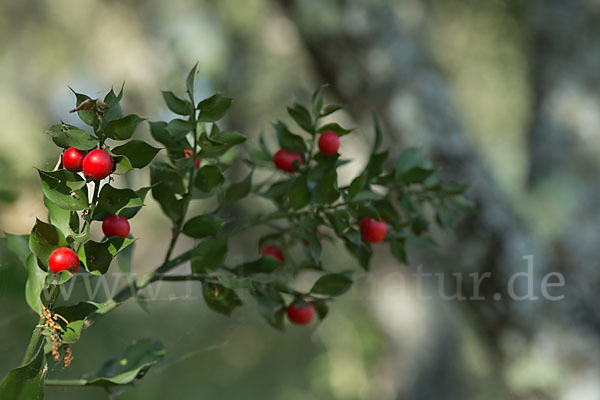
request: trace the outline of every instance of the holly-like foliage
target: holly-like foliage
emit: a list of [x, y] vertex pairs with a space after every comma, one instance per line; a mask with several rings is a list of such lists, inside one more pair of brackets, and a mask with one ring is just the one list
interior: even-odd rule
[[[120, 105], [124, 88], [117, 94], [112, 89], [102, 100], [76, 93], [76, 112], [86, 128], [59, 122], [47, 131], [53, 143], [64, 150], [74, 148], [84, 156], [93, 150], [106, 150], [113, 162], [113, 172], [104, 180], [90, 180], [89, 175], [66, 170], [60, 162], [54, 170], [38, 170], [48, 215], [47, 222], [38, 219], [29, 236], [7, 235], [0, 243], [4, 262], [25, 267], [29, 275], [26, 287], [26, 302], [41, 317], [21, 367], [9, 372], [0, 385], [0, 397], [15, 399], [42, 399], [44, 385], [103, 386], [109, 390], [133, 383], [163, 357], [164, 349], [158, 340], [143, 339], [132, 344], [121, 357], [107, 362], [95, 372], [73, 381], [54, 381], [45, 375], [47, 363], [69, 364], [73, 356], [70, 347], [96, 319], [130, 298], [142, 298], [144, 287], [158, 281], [199, 281], [207, 307], [226, 316], [243, 304], [241, 292], [250, 293], [264, 319], [276, 329], [284, 329], [286, 312], [292, 323], [307, 324], [315, 314], [323, 321], [334, 299], [351, 289], [355, 272], [334, 270], [322, 262], [322, 241], [341, 242], [362, 268], [368, 271], [374, 243], [384, 240], [399, 263], [407, 264], [406, 245], [427, 246], [436, 244], [428, 234], [431, 215], [442, 229], [451, 226], [455, 211], [468, 209], [463, 186], [443, 181], [437, 168], [422, 159], [419, 149], [408, 148], [394, 160], [389, 160], [389, 151], [380, 149], [383, 136], [376, 121], [373, 142], [367, 167], [346, 186], [338, 185], [338, 168], [350, 161], [337, 151], [338, 139], [353, 133], [328, 117], [342, 107], [325, 104], [321, 88], [314, 93], [309, 105], [295, 103], [286, 109], [296, 126], [277, 121], [269, 134], [262, 134], [257, 142], [219, 124], [233, 101], [220, 93], [197, 102], [194, 97], [195, 67], [187, 76], [185, 96], [162, 92], [168, 109], [179, 116], [171, 121], [149, 121], [150, 133], [162, 149], [132, 137], [144, 119], [134, 114], [124, 115]], [[172, 224], [172, 237], [163, 263], [139, 279], [133, 279], [131, 261], [135, 232], [127, 236], [129, 225], [124, 222], [137, 216], [150, 192]], [[50, 256], [59, 248], [73, 249], [80, 262], [79, 274], [105, 275], [116, 258], [122, 271], [129, 274], [128, 285], [105, 303], [95, 303], [89, 299], [58, 307], [55, 303], [61, 286], [73, 278], [73, 268], [53, 273], [49, 265]], [[229, 243], [241, 233], [261, 226], [270, 232], [258, 239], [255, 259], [235, 264], [228, 255]], [[239, 221], [228, 218], [230, 210], [250, 197], [260, 197], [272, 203], [271, 210]], [[113, 177], [140, 168], [150, 168], [149, 186], [138, 188], [116, 187]], [[309, 292], [301, 292], [293, 289], [295, 277], [306, 269], [321, 274]], [[97, 241], [90, 239], [90, 225], [105, 221], [105, 230], [124, 233]], [[180, 234], [199, 240], [195, 247], [175, 256], [173, 251]], [[187, 215], [191, 201], [217, 205], [212, 211], [199, 215]], [[168, 271], [189, 260], [192, 269], [189, 275], [171, 275]], [[106, 224], [125, 223], [117, 229]], [[71, 152], [76, 166], [78, 152]], [[260, 170], [270, 170], [275, 174], [265, 174]]]

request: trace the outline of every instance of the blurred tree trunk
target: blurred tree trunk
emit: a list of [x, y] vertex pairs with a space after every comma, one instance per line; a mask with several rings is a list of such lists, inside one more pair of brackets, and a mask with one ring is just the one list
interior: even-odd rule
[[[364, 118], [372, 111], [376, 111], [388, 136], [388, 144], [396, 154], [405, 146], [421, 146], [430, 158], [440, 165], [447, 178], [472, 185], [468, 195], [476, 204], [476, 211], [464, 219], [456, 231], [447, 237], [437, 256], [420, 254], [417, 263], [432, 271], [492, 273], [492, 278], [483, 282], [480, 293], [487, 300], [456, 302], [488, 348], [491, 363], [501, 370], [503, 361], [501, 342], [505, 330], [516, 328], [526, 333], [536, 321], [526, 316], [531, 314], [535, 302], [512, 302], [505, 299], [494, 300], [493, 295], [500, 292], [505, 298], [508, 277], [516, 272], [526, 270], [526, 263], [521, 257], [534, 254], [537, 279], [545, 264], [543, 251], [505, 200], [490, 172], [465, 134], [458, 113], [454, 108], [443, 78], [427, 57], [427, 48], [420, 27], [411, 23], [411, 17], [404, 18], [407, 12], [400, 4], [392, 8], [386, 1], [365, 1], [354, 0], [331, 2], [325, 8], [321, 2], [288, 0], [281, 2], [296, 24], [317, 71], [325, 81], [330, 82], [342, 102], [356, 119]], [[439, 382], [438, 393], [451, 393], [452, 382]], [[431, 362], [440, 362], [451, 368], [447, 363], [455, 356], [440, 351], [440, 359]], [[468, 296], [472, 291], [473, 282], [463, 281], [462, 293]], [[401, 2], [409, 7], [422, 7], [422, 2]], [[431, 383], [432, 376], [423, 376], [423, 383]]]
[[600, 224], [600, 158], [600, 60], [598, 56], [600, 48], [600, 2], [584, 0], [548, 0], [537, 3], [531, 10], [534, 42], [534, 47], [531, 73], [535, 98], [535, 110], [530, 129], [529, 142], [530, 160], [529, 183], [533, 191], [545, 188], [568, 188], [568, 193], [549, 193], [559, 199], [563, 222], [554, 239], [554, 247], [557, 255], [553, 269], [561, 271], [567, 276], [568, 290], [565, 302], [561, 302], [567, 309], [567, 314], [577, 325], [587, 327], [598, 335], [600, 331], [600, 311], [597, 306], [599, 301], [597, 289], [600, 284], [600, 270], [598, 266], [598, 239]]

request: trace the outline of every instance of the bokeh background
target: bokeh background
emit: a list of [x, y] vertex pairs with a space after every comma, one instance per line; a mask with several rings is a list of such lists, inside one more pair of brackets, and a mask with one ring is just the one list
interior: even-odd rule
[[[159, 300], [148, 304], [146, 313], [133, 301], [98, 321], [73, 348], [75, 359], [69, 370], [51, 372], [53, 377], [73, 378], [97, 368], [108, 356], [117, 356], [131, 340], [142, 336], [162, 339], [168, 355], [138, 386], [122, 392], [121, 399], [464, 399], [533, 399], [596, 400], [600, 398], [600, 252], [598, 248], [600, 220], [599, 162], [600, 136], [600, 4], [599, 0], [282, 0], [232, 0], [106, 1], [28, 0], [0, 2], [0, 230], [25, 234], [45, 212], [34, 167], [52, 168], [59, 154], [43, 131], [58, 120], [71, 121], [74, 98], [67, 86], [96, 97], [125, 82], [124, 110], [156, 120], [171, 117], [162, 103], [161, 88], [181, 93], [186, 72], [199, 61], [198, 92], [207, 96], [220, 91], [236, 99], [225, 124], [254, 138], [276, 118], [286, 118], [284, 104], [326, 82], [328, 100], [347, 106], [339, 118], [358, 133], [343, 140], [342, 153], [357, 160], [346, 179], [363, 167], [372, 132], [370, 116], [374, 110], [381, 118], [387, 144], [395, 155], [408, 146], [417, 146], [442, 167], [448, 178], [473, 185], [469, 192], [477, 211], [462, 219], [455, 232], [435, 234], [441, 248], [410, 251], [411, 266], [397, 264], [382, 246], [377, 253], [371, 274], [361, 276], [358, 288], [337, 301], [325, 323], [317, 329], [289, 327], [283, 335], [266, 325], [251, 302], [228, 319], [209, 311], [201, 299], [188, 299], [179, 287], [162, 285]], [[0, 376], [19, 363], [36, 318], [24, 302], [25, 271], [0, 265]], [[421, 301], [416, 296], [413, 272], [417, 264], [430, 272], [493, 273], [481, 290], [487, 301]], [[533, 255], [536, 286], [546, 272], [559, 271], [567, 278], [560, 302], [493, 300], [491, 294], [503, 292], [510, 274], [527, 269], [526, 255]], [[169, 223], [149, 196], [146, 208], [131, 224], [138, 239], [134, 270], [147, 272], [164, 253], [170, 230]], [[47, 399], [107, 399], [102, 389], [48, 388]], [[324, 259], [335, 268], [353, 263], [338, 246], [327, 245]], [[236, 245], [239, 254], [256, 254], [255, 238], [247, 236]], [[144, 173], [131, 174], [129, 184], [140, 187], [149, 179]], [[251, 212], [260, 206], [250, 202], [240, 212]], [[150, 138], [146, 124], [135, 135]], [[178, 252], [194, 243], [181, 241]]]

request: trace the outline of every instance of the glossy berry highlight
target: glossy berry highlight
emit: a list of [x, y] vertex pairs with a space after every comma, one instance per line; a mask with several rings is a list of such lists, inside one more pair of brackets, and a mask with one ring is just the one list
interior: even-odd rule
[[340, 140], [338, 135], [334, 131], [328, 130], [323, 132], [319, 138], [318, 143], [319, 148], [321, 153], [327, 155], [331, 155], [336, 154], [340, 146]]
[[130, 231], [130, 225], [126, 217], [110, 215], [103, 220], [102, 227], [102, 231], [106, 237], [111, 237], [115, 236], [124, 238], [127, 237]]
[[289, 320], [293, 323], [297, 325], [305, 325], [311, 322], [314, 317], [315, 313], [315, 309], [312, 303], [305, 301], [294, 301], [288, 306], [286, 311]]
[[104, 150], [98, 149], [90, 152], [84, 157], [82, 168], [85, 176], [93, 180], [100, 180], [106, 178], [111, 173], [114, 164], [111, 156]]
[[360, 228], [362, 238], [365, 242], [372, 243], [378, 243], [382, 241], [386, 238], [387, 234], [387, 223], [382, 220], [378, 221], [368, 217], [361, 219]]
[[49, 266], [52, 272], [56, 274], [63, 270], [67, 270], [72, 273], [76, 273], [79, 268], [79, 260], [77, 256], [74, 251], [69, 248], [58, 248], [52, 252], [49, 258]]
[[261, 249], [260, 254], [262, 256], [270, 256], [274, 258], [283, 263], [285, 262], [285, 259], [281, 250], [278, 246], [272, 245], [268, 245]]
[[63, 153], [62, 158], [62, 163], [64, 168], [72, 172], [78, 172], [82, 171], [83, 159], [84, 161], [85, 153], [86, 152], [78, 150], [73, 147], [70, 147]]
[[273, 161], [276, 167], [281, 170], [288, 172], [294, 172], [293, 164], [296, 160], [299, 166], [302, 165], [302, 156], [298, 153], [293, 152], [283, 149], [281, 149], [275, 153], [273, 157]]

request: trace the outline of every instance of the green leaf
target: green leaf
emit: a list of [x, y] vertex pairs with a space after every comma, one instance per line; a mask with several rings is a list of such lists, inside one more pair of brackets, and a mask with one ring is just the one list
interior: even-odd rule
[[183, 157], [183, 152], [187, 149], [191, 149], [191, 146], [189, 142], [185, 137], [179, 138], [175, 138], [171, 135], [167, 129], [167, 123], [162, 121], [158, 121], [156, 122], [150, 122], [150, 131], [153, 138], [164, 146], [171, 155], [175, 154], [179, 157]]
[[322, 276], [316, 281], [311, 290], [310, 293], [319, 295], [338, 296], [343, 294], [349, 290], [353, 283], [353, 279], [347, 274], [335, 273], [331, 273]]
[[312, 199], [313, 203], [318, 204], [330, 204], [334, 202], [339, 198], [340, 194], [339, 190], [337, 188], [337, 172], [335, 168], [331, 168], [326, 172], [317, 184], [315, 188], [312, 193]]
[[206, 214], [192, 218], [185, 223], [182, 232], [188, 236], [195, 238], [203, 238], [209, 236], [214, 236], [219, 233], [220, 230], [227, 221], [214, 214]]
[[95, 275], [105, 274], [108, 270], [113, 257], [108, 248], [108, 244], [92, 241], [86, 242], [83, 247], [85, 256], [85, 266], [87, 271]]
[[363, 189], [367, 180], [367, 176], [366, 172], [364, 172], [360, 174], [360, 175], [353, 179], [348, 189], [348, 196], [351, 200], [352, 199]]
[[213, 238], [206, 239], [193, 249], [191, 260], [192, 273], [208, 273], [216, 271], [223, 265], [227, 251], [228, 245], [228, 241], [226, 235], [218, 238], [212, 239]]
[[225, 180], [221, 172], [220, 168], [214, 165], [208, 165], [200, 168], [197, 173], [195, 180], [195, 187], [204, 192], [209, 192], [213, 189], [223, 184]]
[[372, 154], [368, 163], [365, 170], [369, 179], [379, 176], [383, 170], [383, 165], [387, 158], [389, 153], [389, 149], [381, 153]]
[[349, 240], [345, 240], [346, 247], [350, 252], [358, 261], [361, 267], [368, 271], [369, 268], [370, 260], [372, 256], [372, 251], [371, 247], [363, 243], [357, 244]]
[[246, 178], [241, 181], [237, 183], [232, 184], [226, 189], [224, 197], [224, 204], [228, 205], [232, 204], [246, 197], [250, 193], [252, 186], [252, 175], [253, 171], [251, 171]]
[[197, 108], [200, 112], [198, 119], [199, 122], [214, 122], [220, 120], [224, 115], [231, 105], [232, 99], [224, 96], [220, 94], [216, 94], [212, 96], [199, 102]]
[[255, 290], [250, 291], [253, 297], [254, 297], [257, 303], [259, 312], [270, 325], [279, 330], [283, 330], [284, 326], [285, 305], [281, 296], [274, 297], [272, 296], [260, 286], [255, 286]]
[[119, 358], [107, 361], [103, 366], [93, 373], [86, 375], [81, 379], [85, 382], [85, 386], [97, 386], [106, 387], [120, 385], [128, 385], [133, 384], [136, 379], [140, 379], [144, 376], [150, 368], [164, 358], [165, 351], [163, 346], [160, 341], [151, 339], [141, 339], [132, 343]]
[[109, 106], [102, 116], [103, 124], [103, 128], [105, 128], [107, 123], [117, 119], [122, 118], [122, 110], [120, 105], [120, 101], [123, 96], [123, 92], [124, 82], [118, 95], [115, 94], [113, 88], [108, 92], [103, 101]]
[[192, 102], [194, 101], [194, 82], [198, 63], [196, 63], [193, 68], [192, 68], [188, 74], [186, 81], [186, 86], [187, 92], [189, 97]]
[[14, 254], [19, 262], [24, 266], [26, 265], [26, 260], [30, 254], [29, 243], [29, 235], [18, 235], [6, 233], [4, 239], [8, 252]]
[[170, 91], [161, 91], [166, 104], [169, 109], [176, 114], [188, 116], [192, 113], [194, 108], [192, 104], [188, 101], [180, 98]]
[[87, 191], [82, 189], [85, 185], [85, 180], [78, 175], [72, 172], [63, 169], [55, 171], [46, 171], [38, 170], [42, 185], [42, 190], [45, 196], [51, 201], [60, 207], [67, 210], [83, 210], [89, 207]]
[[408, 184], [420, 184], [424, 183], [427, 178], [432, 175], [436, 171], [433, 169], [428, 169], [420, 167], [415, 167], [410, 169], [404, 173], [400, 175], [400, 179], [403, 183]]
[[62, 342], [71, 344], [76, 342], [79, 340], [85, 319], [88, 316], [95, 312], [99, 309], [99, 304], [88, 301], [84, 301], [70, 306], [66, 306], [56, 307], [53, 311], [66, 319], [70, 323], [66, 323], [61, 319], [57, 320], [63, 329], [61, 336]]
[[[77, 111], [79, 117], [86, 125], [93, 126], [97, 122], [97, 118], [95, 110], [91, 109], [87, 110], [83, 110]], [[88, 100], [92, 101], [92, 99], [87, 95], [75, 92], [72, 88], [68, 87], [76, 97], [76, 107], [79, 107], [84, 101]]]
[[391, 253], [394, 257], [398, 261], [403, 264], [407, 265], [408, 263], [407, 255], [405, 247], [404, 242], [403, 240], [395, 239], [391, 241], [390, 248]]
[[325, 117], [343, 108], [342, 106], [338, 105], [328, 105], [324, 107], [320, 114], [320, 117]]
[[322, 250], [321, 245], [320, 238], [318, 234], [318, 224], [315, 218], [313, 218], [308, 215], [301, 215], [299, 223], [299, 234], [301, 238], [308, 242], [308, 252], [311, 258], [315, 265], [320, 265], [321, 252]]
[[403, 174], [413, 168], [418, 166], [421, 161], [421, 151], [416, 148], [408, 148], [401, 153], [397, 158], [395, 162], [394, 174], [396, 180], [399, 180]]
[[143, 201], [137, 193], [130, 189], [117, 189], [106, 183], [101, 190], [98, 199], [98, 203], [94, 211], [93, 220], [102, 220], [110, 215], [119, 215], [124, 211], [130, 209], [136, 209], [143, 206]]
[[40, 269], [37, 263], [35, 255], [30, 254], [26, 262], [28, 273], [28, 277], [25, 288], [26, 300], [31, 309], [39, 315], [42, 315], [42, 304], [40, 296], [45, 286], [45, 281], [48, 274], [47, 272]]
[[215, 283], [207, 282], [203, 282], [202, 288], [203, 290], [203, 296], [209, 308], [219, 313], [230, 316], [235, 308], [242, 305], [243, 303], [233, 289], [226, 288], [225, 286]]
[[285, 197], [286, 198], [293, 183], [293, 180], [283, 180], [285, 181], [280, 181], [273, 184], [264, 192], [260, 195], [272, 200], [278, 203], [282, 201]]
[[56, 124], [50, 127], [46, 133], [50, 135], [55, 144], [60, 147], [65, 148], [73, 147], [79, 150], [89, 150], [98, 145], [98, 140], [90, 134], [77, 127], [62, 123], [64, 124]]
[[256, 260], [244, 263], [239, 265], [236, 269], [240, 275], [246, 275], [262, 273], [270, 274], [282, 266], [281, 262], [273, 257], [269, 256], [263, 256]]
[[188, 133], [194, 130], [194, 126], [192, 122], [186, 120], [180, 119], [172, 119], [167, 125], [167, 130], [172, 137], [176, 139], [180, 139], [185, 137]]
[[329, 307], [325, 301], [321, 300], [313, 300], [312, 303], [316, 310], [318, 316], [321, 321], [327, 316], [329, 309]]
[[9, 371], [4, 377], [0, 383], [0, 398], [8, 400], [42, 400], [44, 397], [44, 369], [46, 362], [42, 345], [31, 362], [26, 365]]
[[320, 114], [323, 107], [323, 98], [321, 94], [322, 90], [328, 86], [327, 84], [322, 84], [313, 94], [311, 100], [313, 111], [313, 112], [315, 116]]
[[381, 146], [383, 137], [378, 119], [376, 115], [373, 115], [374, 123], [375, 134], [375, 138], [372, 149], [372, 154], [375, 154], [379, 148]]
[[163, 163], [153, 163], [151, 166], [151, 176], [152, 194], [155, 200], [160, 204], [163, 211], [167, 216], [173, 220], [180, 220], [186, 200], [183, 198], [177, 198], [175, 194], [182, 194], [185, 190], [182, 178], [177, 171], [167, 164]]
[[127, 157], [133, 168], [142, 168], [149, 164], [160, 150], [160, 149], [152, 146], [143, 141], [137, 140], [132, 140], [125, 144], [114, 148], [113, 148], [111, 153]]
[[437, 242], [430, 237], [426, 236], [418, 236], [408, 235], [405, 240], [406, 244], [409, 244], [418, 247], [422, 247], [426, 248], [430, 247], [434, 247], [438, 246]]
[[109, 122], [106, 126], [104, 132], [105, 136], [112, 139], [117, 140], [126, 140], [131, 138], [134, 132], [142, 121], [144, 121], [144, 119], [135, 114], [131, 114], [119, 119], [114, 120]]
[[29, 239], [29, 248], [47, 268], [50, 255], [53, 251], [60, 247], [66, 247], [67, 243], [63, 234], [53, 226], [51, 225], [36, 219], [36, 222], [31, 232]]
[[288, 130], [287, 126], [279, 121], [273, 125], [276, 132], [278, 141], [281, 148], [294, 152], [301, 154], [305, 153], [307, 149], [304, 139], [301, 136], [294, 134]]
[[348, 134], [352, 132], [352, 129], [346, 129], [342, 127], [337, 123], [333, 122], [334, 123], [329, 123], [319, 128], [319, 132], [321, 133], [325, 131], [333, 131], [340, 137]]
[[231, 145], [229, 146], [240, 144], [246, 141], [248, 139], [240, 133], [235, 131], [229, 130], [223, 130], [225, 131], [220, 131], [211, 136], [211, 140], [213, 140], [224, 144]]
[[48, 210], [49, 219], [50, 223], [60, 230], [67, 239], [69, 236], [74, 237], [78, 234], [71, 229], [71, 224], [76, 217], [78, 222], [78, 217], [75, 212], [63, 209], [51, 201], [50, 201], [45, 195], [43, 199], [45, 205]]
[[313, 124], [311, 116], [308, 110], [303, 106], [301, 104], [295, 103], [293, 107], [288, 107], [287, 109], [288, 113], [301, 128], [310, 134], [314, 134]]
[[289, 198], [290, 204], [292, 208], [299, 209], [304, 207], [308, 205], [310, 201], [311, 194], [308, 187], [307, 174], [302, 174], [296, 178], [289, 192]]

